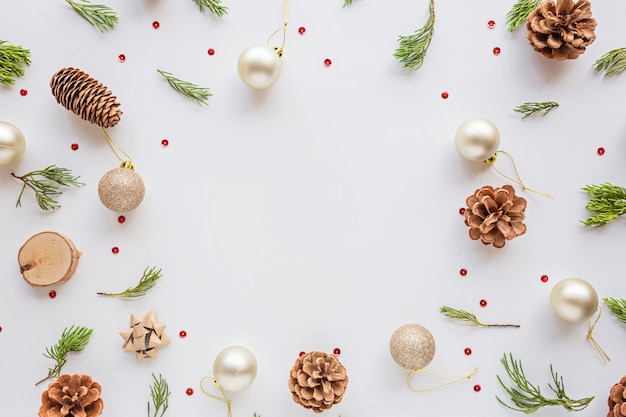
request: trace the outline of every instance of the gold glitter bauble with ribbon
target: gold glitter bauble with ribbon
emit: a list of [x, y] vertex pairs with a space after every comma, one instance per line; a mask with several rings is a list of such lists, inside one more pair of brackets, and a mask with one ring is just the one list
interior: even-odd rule
[[112, 211], [119, 213], [123, 213], [131, 211], [138, 207], [143, 200], [145, 193], [145, 187], [142, 179], [132, 168], [120, 167], [111, 170], [104, 174], [99, 183], [98, 188], [98, 194], [101, 201], [105, 207]]
[[397, 329], [392, 335], [390, 343], [390, 350], [394, 361], [404, 368], [411, 370], [419, 370], [425, 368], [432, 360], [435, 354], [435, 342], [431, 333], [423, 326], [416, 324], [405, 324]]

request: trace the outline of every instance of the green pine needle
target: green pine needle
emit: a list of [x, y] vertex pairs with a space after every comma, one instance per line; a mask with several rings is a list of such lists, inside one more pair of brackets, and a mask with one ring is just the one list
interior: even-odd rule
[[25, 72], [20, 64], [31, 65], [30, 50], [24, 48], [20, 46], [9, 44], [8, 41], [0, 41], [0, 84], [7, 85], [13, 85], [15, 82], [15, 78], [24, 76]]
[[534, 115], [541, 115], [542, 117], [548, 114], [552, 110], [560, 106], [558, 103], [550, 101], [551, 102], [526, 102], [514, 108], [513, 110], [524, 115], [523, 119], [527, 118]]
[[227, 15], [228, 8], [222, 5], [220, 0], [194, 0], [195, 4], [200, 8], [200, 12], [204, 13], [206, 8], [212, 13], [220, 17]]
[[531, 12], [537, 8], [543, 0], [518, 0], [518, 1], [507, 14], [506, 17], [507, 31], [512, 32], [523, 25], [526, 21]]
[[57, 344], [46, 348], [46, 352], [42, 355], [47, 358], [53, 359], [56, 363], [54, 367], [49, 369], [48, 375], [35, 384], [37, 385], [50, 378], [55, 378], [60, 377], [61, 369], [67, 360], [67, 356], [69, 352], [78, 352], [83, 350], [86, 346], [93, 331], [94, 330], [85, 327], [72, 325], [71, 327], [64, 329], [64, 330]]
[[626, 324], [626, 299], [618, 299], [606, 297], [602, 299], [605, 303], [609, 309], [621, 322]]
[[399, 46], [394, 53], [394, 57], [402, 63], [404, 68], [415, 70], [419, 69], [422, 65], [434, 34], [435, 13], [434, 4], [434, 0], [431, 0], [429, 8], [429, 17], [425, 25], [409, 36], [399, 36]]
[[610, 51], [601, 56], [602, 57], [594, 62], [593, 67], [597, 72], [605, 71], [604, 77], [606, 78], [620, 74], [626, 69], [626, 48], [618, 48]]
[[344, 0], [343, 8], [344, 6], [344, 8], [353, 4], [355, 0]]
[[579, 399], [571, 399], [565, 392], [565, 388], [563, 380], [553, 369], [552, 365], [550, 365], [550, 371], [552, 376], [553, 382], [548, 384], [549, 389], [556, 394], [556, 398], [547, 398], [542, 395], [539, 386], [533, 385], [525, 376], [521, 361], [513, 359], [511, 352], [508, 357], [504, 354], [501, 361], [510, 379], [515, 383], [515, 387], [509, 387], [505, 385], [498, 374], [497, 378], [500, 384], [511, 398], [513, 405], [509, 405], [496, 396], [496, 399], [503, 405], [509, 409], [522, 412], [526, 414], [531, 414], [545, 406], [561, 406], [568, 411], [580, 411], [586, 408], [595, 396]]
[[585, 220], [580, 220], [585, 227], [602, 227], [615, 220], [621, 215], [626, 213], [626, 188], [613, 185], [609, 183], [605, 183], [598, 185], [587, 185], [581, 189], [591, 196], [585, 208], [594, 213]]
[[162, 277], [161, 270], [154, 267], [146, 267], [143, 273], [143, 275], [139, 282], [136, 286], [128, 288], [122, 292], [118, 293], [111, 293], [99, 292], [96, 294], [113, 297], [117, 297], [128, 300], [143, 296], [156, 285], [158, 280]]
[[108, 30], [113, 28], [119, 21], [115, 12], [109, 7], [105, 5], [95, 4], [90, 3], [88, 0], [65, 0], [77, 13], [91, 24], [95, 26], [103, 33]]
[[42, 170], [33, 171], [19, 177], [13, 173], [10, 174], [24, 183], [17, 200], [16, 207], [21, 207], [21, 199], [26, 188], [29, 187], [35, 192], [36, 200], [41, 209], [45, 210], [54, 209], [61, 207], [55, 198], [63, 194], [58, 185], [80, 187], [85, 184], [78, 181], [80, 177], [72, 175], [71, 169], [58, 167], [53, 164]]
[[444, 306], [440, 308], [440, 312], [449, 318], [457, 320], [466, 322], [469, 326], [488, 327], [520, 327], [520, 325], [512, 324], [485, 324], [478, 321], [475, 315], [469, 312], [462, 310], [452, 308], [450, 307]]
[[192, 83], [177, 78], [168, 72], [157, 69], [157, 72], [163, 76], [174, 90], [187, 97], [194, 99], [199, 105], [203, 104], [208, 105], [207, 99], [212, 95], [208, 88], [204, 88]]
[[[158, 380], [153, 373], [152, 375], [154, 382], [150, 387], [150, 393], [152, 400], [154, 408], [154, 414], [150, 416], [150, 404], [148, 401], [148, 416], [151, 417], [162, 417], [166, 411], [169, 406], [169, 397], [171, 394], [166, 380], [161, 376], [160, 374]], [[159, 416], [159, 411], [161, 412]]]

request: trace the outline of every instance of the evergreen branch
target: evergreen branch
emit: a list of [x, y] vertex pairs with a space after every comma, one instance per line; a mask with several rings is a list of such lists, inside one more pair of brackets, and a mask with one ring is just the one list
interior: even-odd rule
[[618, 299], [606, 297], [601, 299], [604, 301], [608, 308], [621, 322], [626, 324], [626, 299]]
[[[152, 375], [154, 382], [150, 387], [150, 393], [155, 410], [152, 417], [162, 417], [166, 411], [169, 406], [169, 397], [171, 394], [166, 380], [161, 376], [160, 374], [158, 380], [153, 373]], [[150, 404], [148, 401], [148, 416], [150, 417]], [[160, 409], [161, 411], [160, 415], [158, 414]]]
[[512, 324], [485, 324], [478, 321], [475, 315], [469, 312], [452, 308], [446, 306], [440, 307], [440, 312], [449, 318], [466, 322], [471, 326], [486, 327], [520, 327], [520, 325]]
[[419, 69], [422, 65], [434, 34], [435, 13], [434, 4], [434, 0], [431, 0], [429, 8], [429, 17], [425, 25], [413, 33], [412, 35], [399, 37], [399, 46], [393, 55], [402, 63], [404, 68], [409, 68], [413, 70]]
[[172, 75], [171, 73], [157, 69], [157, 72], [163, 76], [174, 90], [187, 97], [194, 99], [199, 105], [202, 104], [208, 105], [207, 98], [213, 95], [210, 92], [209, 88], [204, 88], [190, 82], [181, 80]]
[[588, 210], [594, 213], [585, 220], [581, 220], [585, 227], [593, 226], [594, 227], [601, 227], [615, 220], [621, 215], [626, 213], [626, 188], [613, 185], [609, 183], [605, 183], [598, 185], [587, 185], [582, 188], [590, 198], [586, 206]]
[[94, 330], [85, 327], [72, 325], [71, 327], [64, 329], [61, 336], [56, 345], [51, 346], [46, 348], [46, 352], [42, 355], [48, 359], [53, 359], [56, 363], [54, 367], [49, 369], [48, 375], [35, 384], [37, 385], [48, 379], [59, 377], [63, 366], [67, 360], [67, 356], [69, 352], [78, 352], [83, 350], [89, 341], [89, 338], [93, 331]]
[[195, 4], [199, 7], [201, 13], [205, 13], [205, 7], [211, 12], [220, 17], [222, 17], [227, 14], [228, 8], [222, 5], [220, 0], [194, 0]]
[[612, 76], [621, 74], [626, 68], [626, 48], [618, 48], [610, 51], [601, 56], [602, 57], [594, 62], [593, 67], [596, 71], [606, 71], [604, 77], [607, 78]]
[[112, 297], [119, 297], [125, 300], [129, 300], [143, 296], [156, 285], [158, 280], [162, 277], [161, 270], [154, 267], [146, 267], [140, 280], [136, 286], [128, 288], [122, 292], [116, 293], [111, 293], [99, 292], [96, 294]]
[[344, 0], [343, 8], [344, 6], [344, 8], [353, 4], [355, 0]]
[[496, 376], [500, 384], [510, 397], [513, 405], [509, 405], [496, 396], [496, 398], [501, 404], [510, 409], [522, 412], [526, 414], [530, 414], [545, 406], [561, 406], [568, 411], [580, 411], [586, 408], [595, 396], [579, 399], [572, 399], [566, 395], [563, 379], [553, 369], [552, 365], [550, 365], [550, 371], [552, 376], [553, 382], [548, 384], [549, 389], [556, 394], [556, 398], [548, 398], [542, 395], [539, 387], [531, 383], [525, 376], [521, 361], [514, 359], [510, 352], [508, 357], [504, 354], [501, 361], [510, 379], [515, 383], [515, 387], [509, 387], [505, 385], [499, 375]]
[[507, 14], [506, 17], [507, 31], [512, 32], [523, 25], [532, 11], [536, 9], [543, 0], [518, 0], [518, 1]]
[[6, 41], [0, 41], [0, 84], [7, 85], [13, 85], [15, 82], [15, 78], [24, 76], [25, 72], [20, 64], [31, 65], [30, 54], [30, 50], [24, 48], [20, 46], [10, 44]]
[[26, 188], [29, 187], [35, 192], [36, 200], [41, 209], [45, 210], [54, 209], [61, 207], [55, 199], [63, 193], [58, 186], [72, 186], [79, 187], [85, 184], [78, 181], [80, 177], [72, 175], [71, 169], [58, 167], [54, 165], [51, 165], [42, 170], [33, 171], [21, 176], [11, 173], [12, 176], [22, 181], [23, 185], [16, 203], [16, 207], [21, 207], [21, 199]]
[[95, 4], [90, 3], [88, 0], [65, 0], [77, 13], [91, 24], [97, 27], [101, 33], [113, 28], [117, 24], [119, 20], [115, 12], [109, 7], [105, 5]]
[[548, 102], [526, 102], [514, 108], [513, 110], [524, 115], [523, 119], [535, 115], [540, 114], [542, 117], [546, 115], [552, 110], [560, 106], [555, 102], [550, 101]]

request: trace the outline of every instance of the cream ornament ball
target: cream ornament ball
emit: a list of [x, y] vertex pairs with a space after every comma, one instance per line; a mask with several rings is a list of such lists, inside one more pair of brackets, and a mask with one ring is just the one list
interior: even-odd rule
[[462, 157], [470, 161], [477, 162], [483, 162], [494, 156], [500, 145], [500, 135], [496, 126], [489, 120], [482, 118], [471, 118], [462, 123], [458, 128], [455, 135], [455, 145], [458, 152]]
[[390, 341], [390, 348], [391, 354], [395, 362], [404, 368], [411, 370], [419, 370], [425, 368], [432, 360], [435, 354], [436, 348], [434, 339], [429, 330], [418, 324], [405, 324], [397, 329], [393, 334]]
[[5, 121], [0, 121], [0, 166], [8, 165], [19, 161], [25, 152], [26, 144], [25, 138], [22, 132], [14, 125]]
[[243, 82], [250, 87], [256, 89], [266, 89], [272, 86], [278, 79], [281, 73], [281, 61], [279, 53], [274, 49], [265, 45], [260, 44], [258, 45], [253, 45], [245, 49], [240, 55], [238, 59], [237, 67], [239, 75]]
[[240, 391], [251, 385], [256, 376], [258, 367], [255, 356], [247, 348], [240, 346], [231, 346], [224, 349], [216, 356], [213, 366], [213, 375], [218, 384], [226, 391]]
[[567, 278], [558, 282], [553, 288], [550, 295], [550, 303], [553, 310], [560, 318], [569, 322], [581, 322], [587, 320], [592, 317], [597, 310], [599, 301], [597, 291], [587, 282], [579, 278]]
[[104, 206], [113, 212], [122, 213], [131, 211], [138, 207], [143, 200], [145, 193], [145, 186], [142, 179], [132, 168], [120, 167], [111, 170], [104, 174], [100, 180], [98, 186], [98, 194], [101, 201]]

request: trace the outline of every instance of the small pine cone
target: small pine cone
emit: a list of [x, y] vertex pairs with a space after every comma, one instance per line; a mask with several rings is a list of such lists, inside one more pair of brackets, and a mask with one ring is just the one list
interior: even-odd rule
[[348, 382], [348, 378], [345, 367], [341, 364], [336, 356], [321, 352], [315, 351], [299, 356], [291, 370], [288, 385], [295, 402], [308, 409], [312, 409], [315, 413], [320, 413], [330, 408], [341, 401]]
[[553, 0], [546, 0], [537, 7], [529, 16], [527, 22], [527, 38], [533, 48], [546, 58], [560, 60], [575, 59], [585, 52], [587, 46], [594, 42], [596, 36], [594, 31], [596, 27], [596, 20], [592, 17], [591, 6], [589, 0], [556, 0], [555, 4]]
[[481, 240], [484, 245], [492, 244], [497, 248], [502, 248], [507, 241], [526, 233], [526, 226], [523, 222], [527, 203], [523, 197], [516, 196], [514, 188], [510, 185], [505, 185], [501, 188], [494, 188], [490, 186], [485, 186], [475, 191], [473, 195], [469, 196], [466, 200], [467, 207], [464, 212], [465, 224], [470, 227], [469, 235], [472, 240]]
[[101, 414], [104, 406], [103, 400], [100, 396], [102, 388], [99, 383], [93, 381], [91, 377], [87, 375], [77, 374], [72, 375], [64, 374], [48, 386], [47, 390], [43, 392], [41, 397], [42, 403], [38, 413], [39, 417], [96, 417]]
[[607, 417], [626, 417], [626, 376], [621, 378], [620, 382], [616, 384], [611, 388], [610, 393], [608, 399], [608, 403], [609, 411]]
[[83, 119], [104, 128], [114, 127], [119, 121], [122, 112], [119, 108], [120, 104], [108, 89], [98, 81], [92, 78], [86, 73], [78, 69], [69, 67], [71, 68], [63, 68], [54, 74], [50, 82], [50, 86], [57, 101], [67, 109], [72, 111]]

